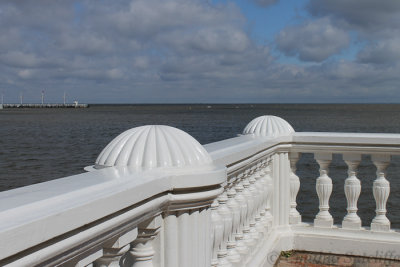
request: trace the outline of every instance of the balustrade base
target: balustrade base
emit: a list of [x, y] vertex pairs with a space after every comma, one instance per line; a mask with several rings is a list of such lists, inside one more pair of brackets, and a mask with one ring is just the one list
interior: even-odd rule
[[327, 220], [323, 219], [325, 220], [319, 219], [315, 219], [314, 222], [314, 226], [316, 227], [331, 228], [333, 225], [333, 218]]
[[361, 229], [361, 221], [355, 222], [347, 221], [343, 221], [342, 224], [342, 228], [347, 229]]
[[300, 224], [302, 220], [301, 215], [291, 215], [289, 218], [289, 224], [293, 225], [296, 224]]
[[371, 230], [374, 231], [380, 231], [385, 232], [390, 231], [390, 222], [389, 224], [385, 224], [377, 223], [372, 222], [371, 225]]

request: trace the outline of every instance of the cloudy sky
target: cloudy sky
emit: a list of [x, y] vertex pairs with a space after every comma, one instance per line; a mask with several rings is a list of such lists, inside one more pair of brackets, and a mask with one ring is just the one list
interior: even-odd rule
[[393, 102], [400, 103], [400, 0], [394, 0], [146, 0], [85, 0], [81, 1], [33, 0], [20, 1], [2, 0], [0, 4], [0, 91], [4, 96], [4, 102], [19, 102], [19, 94], [23, 94], [25, 102], [40, 102], [40, 91], [45, 90], [46, 102], [61, 102], [65, 91], [69, 101], [76, 100], [89, 103], [231, 103], [254, 102], [258, 103], [319, 102]]

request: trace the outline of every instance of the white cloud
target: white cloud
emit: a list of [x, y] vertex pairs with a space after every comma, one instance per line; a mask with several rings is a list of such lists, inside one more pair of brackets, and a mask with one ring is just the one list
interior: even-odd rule
[[328, 18], [324, 18], [322, 19], [308, 21], [300, 25], [290, 26], [282, 30], [277, 36], [276, 40], [278, 48], [284, 53], [289, 56], [295, 56], [304, 61], [308, 61], [321, 62], [333, 55], [338, 53], [349, 45], [350, 39], [347, 32], [332, 25]]
[[33, 71], [29, 69], [26, 69], [18, 71], [18, 76], [23, 79], [28, 79], [32, 77], [33, 75]]

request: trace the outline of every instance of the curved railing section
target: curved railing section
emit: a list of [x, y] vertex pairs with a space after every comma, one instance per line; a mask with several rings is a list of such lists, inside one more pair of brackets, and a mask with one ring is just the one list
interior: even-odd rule
[[[262, 116], [251, 121], [240, 136], [202, 146], [188, 134], [169, 126], [143, 126], [126, 131], [112, 141], [101, 153], [93, 166], [86, 168], [86, 173], [0, 193], [0, 266], [130, 266], [141, 267], [160, 266], [175, 267], [198, 266], [273, 266], [281, 251], [296, 250], [384, 258], [394, 258], [400, 254], [400, 232], [392, 229], [387, 214], [386, 205], [390, 192], [390, 179], [384, 174], [393, 154], [400, 155], [400, 134], [303, 133], [298, 133], [283, 119], [272, 116]], [[320, 174], [315, 183], [315, 192], [319, 201], [319, 210], [312, 223], [304, 223], [298, 209], [297, 197], [303, 177], [296, 173], [296, 164], [304, 153], [312, 153], [320, 168]], [[370, 155], [377, 170], [371, 200], [375, 202], [376, 214], [369, 227], [364, 227], [357, 213], [359, 196], [362, 189], [362, 178], [356, 173], [362, 155]], [[347, 212], [340, 225], [334, 225], [330, 209], [332, 182], [328, 172], [333, 154], [341, 154], [349, 170], [343, 186], [347, 203]]]

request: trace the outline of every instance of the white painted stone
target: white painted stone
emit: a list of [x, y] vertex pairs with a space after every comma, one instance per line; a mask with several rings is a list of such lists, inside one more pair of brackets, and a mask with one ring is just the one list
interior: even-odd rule
[[206, 150], [201, 145], [198, 141], [185, 132], [173, 127], [161, 125], [151, 125], [133, 128], [122, 133], [113, 140], [105, 147], [96, 160], [95, 168], [101, 168], [113, 166], [128, 166], [131, 168], [139, 170], [147, 170], [162, 167], [172, 167], [195, 166], [210, 164], [212, 161]]
[[244, 129], [243, 134], [253, 134], [257, 136], [270, 137], [274, 137], [291, 135], [295, 132], [292, 126], [287, 122], [281, 118], [275, 116], [267, 115], [265, 116], [261, 116], [252, 120]]
[[361, 185], [360, 181], [356, 176], [356, 170], [361, 160], [361, 155], [357, 154], [344, 154], [343, 157], [344, 160], [348, 166], [348, 177], [345, 181], [344, 189], [347, 201], [347, 214], [344, 218], [342, 224], [342, 228], [355, 229], [361, 229], [361, 220], [357, 213], [358, 208], [357, 207], [357, 203], [359, 196], [361, 192]]
[[296, 198], [300, 188], [300, 182], [299, 177], [295, 174], [296, 172], [296, 164], [299, 158], [299, 153], [290, 153], [289, 156], [290, 164], [291, 168], [290, 177], [290, 205], [291, 209], [290, 210], [290, 214], [289, 223], [292, 224], [297, 224], [301, 222], [301, 216], [297, 210], [296, 208], [297, 206]]
[[371, 226], [371, 231], [390, 231], [390, 222], [386, 215], [387, 210], [386, 209], [386, 205], [390, 192], [390, 184], [386, 177], [386, 169], [390, 162], [390, 158], [389, 154], [384, 157], [381, 155], [372, 155], [372, 160], [377, 168], [377, 172], [376, 173], [377, 177], [373, 184], [373, 193], [376, 203], [376, 215], [372, 221]]
[[319, 227], [332, 227], [333, 223], [333, 219], [329, 211], [329, 202], [330, 196], [332, 192], [332, 181], [328, 174], [328, 167], [332, 159], [332, 155], [324, 153], [325, 154], [314, 154], [316, 160], [320, 166], [320, 175], [316, 182], [316, 189], [319, 200], [319, 212], [316, 216], [314, 220], [314, 226]]

